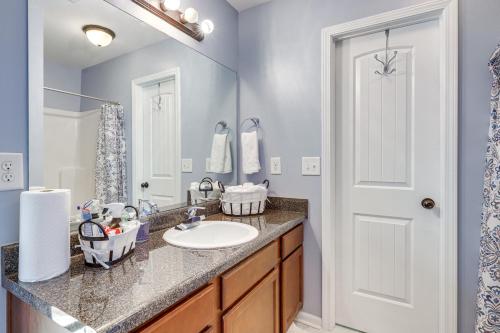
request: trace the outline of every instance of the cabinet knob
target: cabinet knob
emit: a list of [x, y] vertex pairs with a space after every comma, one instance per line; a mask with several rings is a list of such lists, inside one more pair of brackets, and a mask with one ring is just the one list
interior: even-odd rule
[[144, 182], [141, 184], [141, 188], [145, 189], [149, 188], [149, 183], [148, 182]]

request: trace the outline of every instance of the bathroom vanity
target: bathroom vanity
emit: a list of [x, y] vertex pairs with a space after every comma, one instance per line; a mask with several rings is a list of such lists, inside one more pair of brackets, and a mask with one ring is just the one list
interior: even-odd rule
[[109, 270], [86, 267], [83, 263], [82, 254], [73, 249], [72, 264], [69, 272], [48, 281], [35, 283], [24, 283], [17, 280], [17, 245], [2, 247], [3, 272], [2, 277], [3, 286], [8, 290], [8, 305], [9, 332], [127, 332], [240, 333], [253, 332], [270, 333], [285, 332], [302, 306], [303, 256], [302, 243], [304, 222], [307, 218], [307, 200], [271, 198], [271, 204], [264, 214], [250, 217], [231, 217], [218, 213], [218, 202], [209, 204], [207, 220], [233, 221], [250, 224], [259, 230], [258, 238], [240, 246], [213, 250], [196, 250], [176, 247], [166, 243], [162, 237], [164, 231], [182, 221], [186, 208], [163, 212], [151, 218], [153, 232], [148, 242], [138, 245], [133, 255]]
[[242, 333], [249, 332], [281, 332], [286, 332], [302, 306], [303, 256], [302, 244], [303, 236], [303, 225], [301, 224], [254, 254], [233, 268], [214, 279], [210, 284], [197, 291], [172, 309], [168, 309], [166, 313], [162, 314], [135, 331], [146, 333], [173, 332], [184, 332], [188, 333], [211, 332]]

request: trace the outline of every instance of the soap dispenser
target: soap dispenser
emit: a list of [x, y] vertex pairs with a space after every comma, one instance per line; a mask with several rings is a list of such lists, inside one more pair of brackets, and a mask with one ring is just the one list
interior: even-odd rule
[[116, 228], [120, 228], [120, 224], [122, 217], [123, 212], [125, 208], [125, 204], [121, 203], [111, 203], [103, 206], [108, 209], [112, 217], [112, 219], [110, 223], [109, 222], [109, 227], [113, 229]]

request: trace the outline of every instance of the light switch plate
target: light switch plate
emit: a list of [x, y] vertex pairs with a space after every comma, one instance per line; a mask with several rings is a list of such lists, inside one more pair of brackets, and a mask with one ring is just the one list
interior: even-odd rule
[[24, 183], [23, 160], [23, 155], [19, 153], [0, 153], [0, 191], [20, 190], [24, 189]]
[[319, 176], [321, 173], [321, 162], [320, 157], [303, 157], [302, 160], [302, 175], [313, 176]]
[[192, 173], [193, 169], [192, 164], [192, 159], [182, 159], [181, 166], [181, 171], [185, 173]]
[[270, 161], [271, 165], [271, 174], [274, 175], [281, 175], [282, 172], [281, 167], [281, 161], [280, 157], [271, 157]]
[[211, 173], [211, 160], [210, 158], [206, 158], [205, 168], [205, 172], [207, 173]]

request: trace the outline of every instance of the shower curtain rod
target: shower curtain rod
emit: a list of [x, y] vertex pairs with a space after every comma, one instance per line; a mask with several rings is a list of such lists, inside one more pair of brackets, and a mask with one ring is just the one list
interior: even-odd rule
[[91, 96], [85, 95], [80, 94], [72, 92], [62, 90], [48, 87], [44, 87], [44, 90], [47, 90], [51, 91], [80, 97], [90, 99], [96, 100], [108, 103], [115, 105], [120, 105], [120, 103], [119, 102], [107, 100]]

